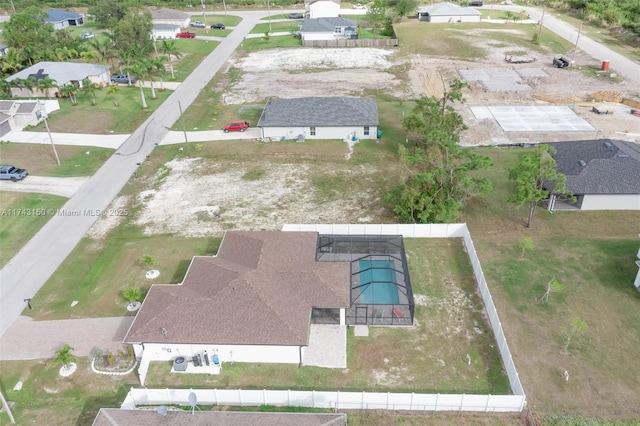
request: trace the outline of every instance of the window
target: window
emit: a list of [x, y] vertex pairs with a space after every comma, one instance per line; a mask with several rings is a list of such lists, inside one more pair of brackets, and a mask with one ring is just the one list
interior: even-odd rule
[[370, 134], [370, 127], [366, 126], [365, 128], [364, 126], [364, 135], [367, 136]]
[[311, 136], [315, 136], [316, 134], [316, 127], [310, 127], [310, 134]]

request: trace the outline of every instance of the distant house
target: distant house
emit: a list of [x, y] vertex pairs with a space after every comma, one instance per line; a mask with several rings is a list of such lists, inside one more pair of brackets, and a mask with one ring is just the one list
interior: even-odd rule
[[305, 0], [305, 16], [311, 19], [333, 17], [340, 17], [340, 10], [341, 0]]
[[480, 22], [481, 18], [481, 14], [477, 9], [470, 7], [462, 7], [456, 4], [446, 2], [442, 2], [418, 8], [418, 20], [434, 23], [445, 23], [468, 22]]
[[63, 10], [55, 9], [51, 9], [47, 11], [48, 18], [48, 22], [52, 24], [54, 28], [54, 30], [58, 30], [70, 27], [71, 26], [80, 26], [84, 25], [84, 20], [83, 16], [77, 13]]
[[347, 39], [357, 38], [357, 23], [352, 20], [339, 17], [334, 18], [327, 18], [305, 19], [301, 22], [299, 32], [302, 40], [324, 40]]
[[263, 138], [290, 139], [350, 139], [376, 139], [379, 122], [376, 100], [351, 97], [306, 97], [291, 99], [273, 99], [268, 101], [258, 122], [258, 126], [261, 130]]
[[38, 105], [38, 102], [34, 101], [22, 101], [0, 100], [0, 138], [13, 130], [21, 129], [28, 125], [35, 125], [41, 120], [41, 111], [43, 107]]
[[4, 56], [4, 55], [8, 54], [9, 47], [8, 46], [4, 44], [0, 44], [0, 56]]
[[598, 140], [574, 141], [550, 143], [557, 151], [553, 156], [557, 164], [556, 169], [559, 173], [566, 175], [566, 188], [576, 196], [576, 202], [570, 205], [554, 194], [550, 198], [548, 207], [550, 211], [561, 209], [598, 210], [640, 210], [640, 146], [634, 143], [607, 139]]
[[175, 39], [177, 34], [181, 31], [181, 26], [174, 24], [154, 24], [152, 31], [152, 39], [154, 40], [171, 39]]
[[206, 359], [206, 364], [220, 362], [273, 363], [317, 365], [307, 362], [311, 348], [310, 325], [327, 325], [341, 333], [343, 337], [335, 348], [328, 349], [321, 343], [319, 349], [344, 352], [344, 368], [346, 364], [346, 324], [412, 325], [415, 308], [402, 237], [377, 235], [321, 235], [315, 232], [228, 231], [225, 235], [216, 256], [195, 256], [181, 285], [152, 285], [123, 342], [132, 345], [140, 363], [139, 374], [142, 385], [151, 361], [174, 361], [175, 371], [202, 367], [193, 357]]
[[176, 25], [182, 28], [188, 27], [190, 20], [190, 15], [184, 12], [177, 10], [166, 8], [159, 8], [155, 9], [151, 9], [152, 22], [154, 25], [159, 24], [165, 24]]
[[[10, 82], [16, 79], [23, 79], [32, 78], [36, 82], [47, 77], [55, 81], [58, 88], [68, 84], [74, 84], [79, 87], [82, 87], [82, 81], [87, 78], [93, 83], [101, 85], [105, 85], [109, 84], [109, 74], [107, 68], [101, 64], [62, 62], [40, 62], [5, 79]], [[33, 92], [24, 89], [14, 88], [12, 90], [13, 95], [18, 97], [39, 96], [45, 96], [45, 94], [37, 90]], [[53, 87], [52, 92], [58, 90]]]

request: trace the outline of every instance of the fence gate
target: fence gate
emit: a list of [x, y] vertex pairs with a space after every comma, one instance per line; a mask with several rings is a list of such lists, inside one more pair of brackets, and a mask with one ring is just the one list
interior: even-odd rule
[[369, 306], [366, 305], [362, 306], [356, 306], [356, 313], [355, 324], [362, 324], [366, 325], [367, 324], [368, 312], [368, 307]]

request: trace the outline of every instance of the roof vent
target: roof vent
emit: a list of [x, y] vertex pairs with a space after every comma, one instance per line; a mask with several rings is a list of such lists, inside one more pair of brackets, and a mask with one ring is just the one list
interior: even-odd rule
[[611, 142], [607, 141], [606, 142], [605, 140], [604, 145], [608, 150], [611, 150], [613, 145], [612, 144]]
[[578, 162], [581, 167], [585, 167], [587, 165], [585, 161], [583, 160], [579, 160]]
[[629, 158], [629, 155], [625, 153], [621, 152], [619, 152], [615, 155], [619, 158]]

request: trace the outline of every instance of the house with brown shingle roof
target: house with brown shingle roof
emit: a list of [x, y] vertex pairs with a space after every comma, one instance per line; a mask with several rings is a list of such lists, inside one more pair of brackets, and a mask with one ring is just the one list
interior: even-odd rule
[[172, 361], [177, 372], [176, 360], [208, 365], [214, 361], [212, 354], [221, 362], [274, 363], [304, 364], [310, 341], [310, 324], [334, 324], [343, 328], [348, 324], [412, 325], [413, 301], [401, 236], [346, 236], [320, 235], [315, 232], [275, 232], [231, 231], [225, 234], [216, 256], [194, 256], [182, 284], [153, 285], [143, 303], [123, 342], [132, 345], [140, 362], [139, 375], [143, 385], [151, 361]]

